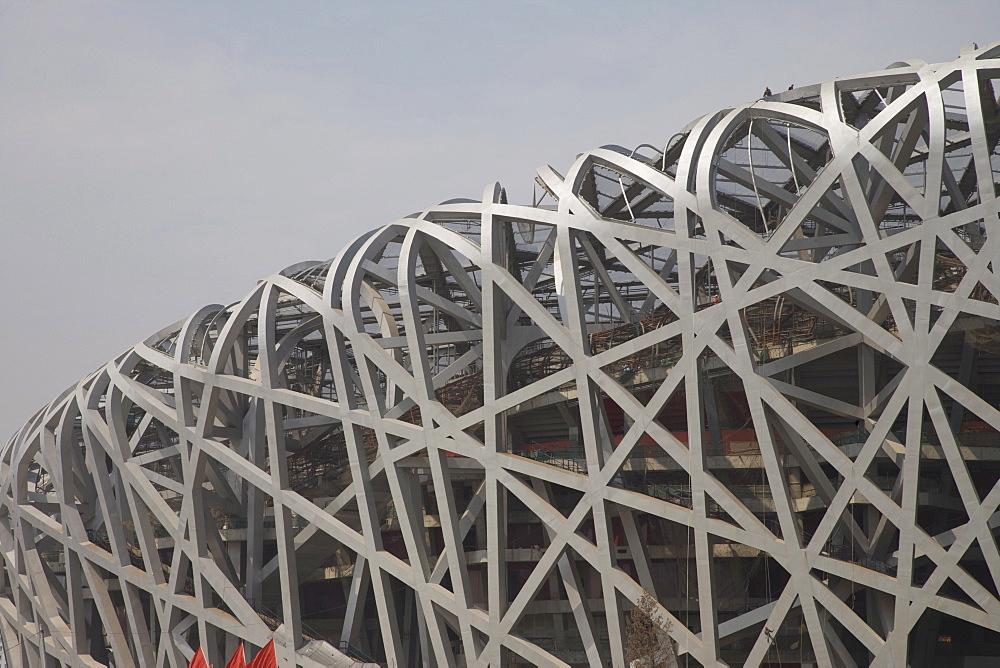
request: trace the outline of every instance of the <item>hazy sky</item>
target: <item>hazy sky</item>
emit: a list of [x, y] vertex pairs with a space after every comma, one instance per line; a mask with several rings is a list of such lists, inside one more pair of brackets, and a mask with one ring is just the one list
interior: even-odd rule
[[545, 164], [564, 172], [579, 152], [604, 144], [660, 144], [699, 115], [758, 97], [766, 84], [777, 90], [881, 68], [899, 59], [951, 60], [965, 43], [1000, 40], [998, 1], [837, 2], [453, 2], [38, 2], [0, 0], [0, 398], [0, 442], [61, 390], [133, 344], [207, 303], [237, 301], [257, 280], [300, 260], [332, 258], [350, 237], [453, 196], [479, 198], [485, 185], [499, 179], [513, 201], [530, 201], [535, 167]]

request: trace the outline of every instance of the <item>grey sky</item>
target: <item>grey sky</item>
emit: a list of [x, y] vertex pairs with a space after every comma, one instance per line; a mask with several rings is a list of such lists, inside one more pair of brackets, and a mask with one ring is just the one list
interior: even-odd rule
[[774, 90], [877, 69], [901, 59], [951, 60], [965, 43], [1000, 40], [1000, 14], [996, 0], [935, 2], [504, 2], [226, 3], [0, 2], [0, 286], [0, 442], [43, 404], [86, 373], [153, 332], [208, 303], [235, 301], [259, 279], [299, 260], [331, 258], [351, 236], [440, 201], [461, 196], [479, 198], [485, 184], [499, 179], [514, 202], [530, 200], [535, 167], [547, 163], [563, 172], [581, 150], [605, 144], [661, 143], [696, 116], [757, 97], [767, 84]]

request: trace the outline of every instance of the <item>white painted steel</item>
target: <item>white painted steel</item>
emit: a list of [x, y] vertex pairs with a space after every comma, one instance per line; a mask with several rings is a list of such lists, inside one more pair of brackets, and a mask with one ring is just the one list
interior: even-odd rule
[[[784, 659], [790, 625], [819, 665], [904, 665], [921, 615], [930, 609], [1000, 632], [998, 517], [1000, 486], [976, 481], [977, 462], [1000, 444], [997, 398], [976, 393], [991, 382], [984, 361], [1000, 351], [997, 94], [1000, 46], [992, 45], [938, 66], [917, 62], [790, 91], [699, 119], [653, 156], [608, 147], [581, 154], [564, 178], [546, 166], [537, 175], [546, 196], [538, 206], [509, 205], [499, 184], [487, 188], [482, 201], [447, 202], [363, 235], [329, 263], [301, 263], [262, 281], [239, 304], [207, 307], [122, 354], [44, 407], [5, 445], [0, 463], [0, 547], [5, 567], [0, 626], [11, 665], [183, 666], [200, 643], [218, 665], [239, 640], [258, 647], [275, 637], [281, 665], [313, 666], [339, 639], [396, 665], [568, 665], [571, 645], [581, 663], [623, 666], [623, 617], [645, 589], [659, 596], [682, 658], [704, 665]], [[785, 581], [733, 611], [719, 572], [738, 562], [729, 552], [784, 574]], [[319, 569], [344, 587], [344, 605], [327, 634], [310, 630], [300, 589]], [[953, 519], [938, 531], [921, 522], [930, 460], [947, 474]], [[544, 589], [566, 603], [562, 641], [547, 642], [518, 627], [538, 606]], [[803, 381], [812, 365], [844, 358], [854, 395]], [[545, 533], [529, 557], [509, 544], [511, 514], [532, 514]], [[565, 417], [566, 443], [541, 445], [518, 436], [550, 415]], [[646, 544], [651, 517], [684, 529], [685, 543]], [[662, 589], [663, 562], [687, 570], [682, 606]], [[752, 462], [731, 451], [732, 412], [746, 416]], [[644, 469], [686, 480], [679, 497], [656, 491]], [[990, 581], [971, 575], [959, 562], [977, 549]], [[680, 432], [662, 416], [673, 400], [689, 428]], [[813, 326], [777, 334], [778, 325], [795, 319]], [[759, 478], [755, 485], [734, 484], [734, 470]], [[721, 378], [742, 388], [736, 395], [715, 390]], [[951, 367], [934, 357], [947, 348], [959, 357]], [[530, 564], [514, 586], [511, 563]], [[878, 470], [899, 469], [888, 490]], [[743, 396], [739, 412], [724, 403]], [[751, 320], [770, 316], [771, 330]]]

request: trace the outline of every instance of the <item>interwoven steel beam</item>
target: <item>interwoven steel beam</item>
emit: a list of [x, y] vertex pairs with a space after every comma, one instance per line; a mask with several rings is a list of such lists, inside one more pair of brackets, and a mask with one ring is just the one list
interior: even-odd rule
[[0, 462], [0, 551], [4, 564], [0, 626], [11, 665], [184, 666], [198, 645], [219, 665], [240, 641], [258, 648], [275, 637], [281, 665], [351, 665], [346, 655], [393, 665], [625, 665], [624, 617], [645, 590], [656, 596], [685, 666], [799, 661], [827, 666], [916, 664], [972, 628], [988, 639], [958, 651], [987, 653], [999, 633], [1000, 417], [1000, 151], [1000, 43], [938, 66], [915, 62], [781, 93], [698, 119], [662, 147], [607, 147], [582, 154], [564, 177], [548, 167], [538, 170], [539, 203], [511, 205], [499, 184], [487, 188], [481, 201], [453, 200], [363, 235], [328, 262], [298, 264], [262, 281], [240, 303], [208, 306], [127, 351], [46, 405], [5, 445]]

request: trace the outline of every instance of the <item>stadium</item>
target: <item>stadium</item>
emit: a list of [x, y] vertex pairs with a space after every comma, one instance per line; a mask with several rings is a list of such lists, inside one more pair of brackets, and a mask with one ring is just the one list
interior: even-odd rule
[[273, 638], [280, 666], [626, 666], [626, 617], [645, 592], [655, 597], [681, 666], [985, 665], [1000, 658], [1000, 408], [1000, 48], [968, 46], [950, 63], [899, 62], [881, 71], [796, 88], [702, 117], [675, 134], [635, 148], [608, 146], [581, 154], [565, 175], [541, 167], [532, 203], [510, 203], [500, 184], [487, 186], [481, 200], [450, 200], [362, 235], [329, 261], [296, 264], [261, 281], [237, 304], [212, 304], [136, 345], [59, 395], [7, 441], [0, 457], [0, 630], [11, 666], [185, 666], [198, 647], [219, 666], [241, 642], [257, 650]]

